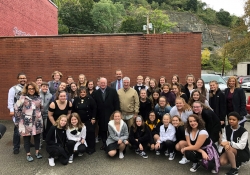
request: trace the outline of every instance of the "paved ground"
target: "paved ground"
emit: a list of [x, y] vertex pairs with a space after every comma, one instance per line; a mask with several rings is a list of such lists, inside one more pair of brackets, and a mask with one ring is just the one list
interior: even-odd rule
[[[127, 149], [127, 153], [125, 154], [125, 158], [121, 160], [117, 157], [113, 158], [110, 158], [102, 151], [98, 149], [101, 145], [99, 142], [96, 146], [97, 152], [92, 155], [83, 154], [85, 156], [75, 158], [73, 163], [68, 165], [64, 166], [57, 162], [55, 167], [50, 167], [48, 164], [48, 155], [44, 147], [43, 147], [41, 151], [43, 158], [39, 160], [36, 159], [32, 162], [26, 162], [26, 156], [22, 143], [21, 147], [20, 152], [17, 156], [12, 153], [12, 143], [13, 125], [11, 121], [0, 121], [3, 124], [7, 126], [7, 131], [4, 136], [0, 141], [0, 174], [7, 175], [63, 175], [74, 174], [97, 175], [142, 175], [140, 174], [149, 175], [181, 175], [194, 174], [201, 175], [211, 174], [202, 167], [195, 173], [190, 172], [189, 170], [192, 164], [181, 165], [177, 162], [181, 159], [181, 155], [177, 155], [173, 161], [169, 161], [164, 155], [156, 156], [154, 152], [147, 151], [149, 156], [148, 159], [144, 159], [137, 155], [131, 150]], [[239, 174], [246, 175], [250, 174], [249, 167], [250, 169], [250, 164], [247, 164], [240, 169]], [[219, 173], [220, 175], [224, 174], [228, 171], [230, 167], [226, 166], [221, 168]], [[250, 124], [249, 122], [246, 123], [246, 127], [250, 132]], [[34, 148], [32, 148], [30, 152], [35, 153]]]

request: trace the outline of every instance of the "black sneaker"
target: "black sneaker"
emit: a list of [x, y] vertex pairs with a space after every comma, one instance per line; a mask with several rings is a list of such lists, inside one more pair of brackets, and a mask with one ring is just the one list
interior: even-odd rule
[[135, 153], [138, 154], [140, 154], [140, 152], [139, 148], [137, 149], [135, 149]]
[[170, 152], [169, 160], [174, 160], [175, 156], [175, 152], [171, 153]]
[[140, 151], [139, 155], [143, 157], [144, 158], [148, 158], [148, 156], [144, 151]]
[[225, 174], [226, 175], [238, 175], [238, 170], [235, 168], [231, 168], [230, 171]]
[[13, 151], [14, 154], [19, 154], [19, 149], [16, 149], [14, 150]]
[[190, 168], [191, 173], [192, 172], [196, 172], [199, 167], [201, 166], [200, 163], [193, 163], [192, 168]]

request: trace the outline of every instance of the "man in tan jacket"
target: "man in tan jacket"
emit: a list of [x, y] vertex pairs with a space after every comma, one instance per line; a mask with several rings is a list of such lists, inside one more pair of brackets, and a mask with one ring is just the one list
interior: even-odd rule
[[123, 88], [122, 88], [117, 91], [119, 98], [120, 104], [120, 108], [123, 116], [123, 120], [125, 121], [129, 128], [131, 127], [133, 123], [133, 119], [138, 115], [139, 111], [139, 99], [138, 94], [136, 90], [130, 87], [130, 78], [128, 77], [124, 77], [123, 80]]

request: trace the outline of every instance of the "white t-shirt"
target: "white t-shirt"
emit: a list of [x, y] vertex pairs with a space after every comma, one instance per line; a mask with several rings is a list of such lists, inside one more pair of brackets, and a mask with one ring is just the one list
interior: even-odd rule
[[206, 135], [208, 139], [209, 135], [208, 132], [205, 130], [200, 130], [199, 132], [199, 129], [196, 133], [195, 138], [192, 138], [192, 134], [187, 132], [187, 128], [185, 131], [185, 136], [189, 136], [192, 141], [194, 141], [198, 136], [199, 135]]

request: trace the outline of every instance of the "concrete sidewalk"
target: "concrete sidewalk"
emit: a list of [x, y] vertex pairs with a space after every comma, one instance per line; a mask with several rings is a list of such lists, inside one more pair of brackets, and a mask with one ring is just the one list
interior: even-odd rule
[[[7, 131], [4, 136], [0, 141], [0, 174], [7, 175], [66, 175], [73, 174], [96, 175], [144, 175], [183, 175], [192, 174], [201, 175], [207, 175], [212, 173], [207, 171], [202, 167], [199, 168], [196, 173], [193, 173], [188, 170], [192, 167], [192, 162], [181, 166], [178, 162], [181, 158], [181, 154], [178, 154], [173, 161], [169, 161], [165, 155], [156, 156], [154, 152], [147, 151], [148, 159], [144, 159], [138, 155], [135, 154], [133, 150], [127, 149], [124, 159], [120, 160], [118, 156], [114, 158], [110, 158], [106, 155], [104, 151], [99, 150], [101, 143], [96, 144], [96, 149], [98, 151], [91, 155], [85, 154], [81, 157], [76, 157], [73, 163], [65, 166], [56, 161], [56, 166], [51, 168], [48, 164], [48, 155], [45, 149], [45, 145], [41, 150], [41, 154], [43, 155], [43, 158], [39, 160], [34, 157], [34, 162], [27, 162], [26, 157], [25, 151], [22, 143], [21, 146], [20, 152], [17, 156], [12, 153], [12, 145], [13, 125], [12, 121], [0, 121], [3, 124], [7, 127]], [[245, 175], [249, 175], [250, 173], [249, 169], [250, 165], [248, 164], [240, 168], [239, 174]], [[230, 166], [220, 167], [220, 172], [217, 174], [224, 175], [230, 168]], [[246, 127], [250, 132], [250, 123], [246, 122]], [[34, 155], [35, 150], [32, 147], [31, 152]]]

